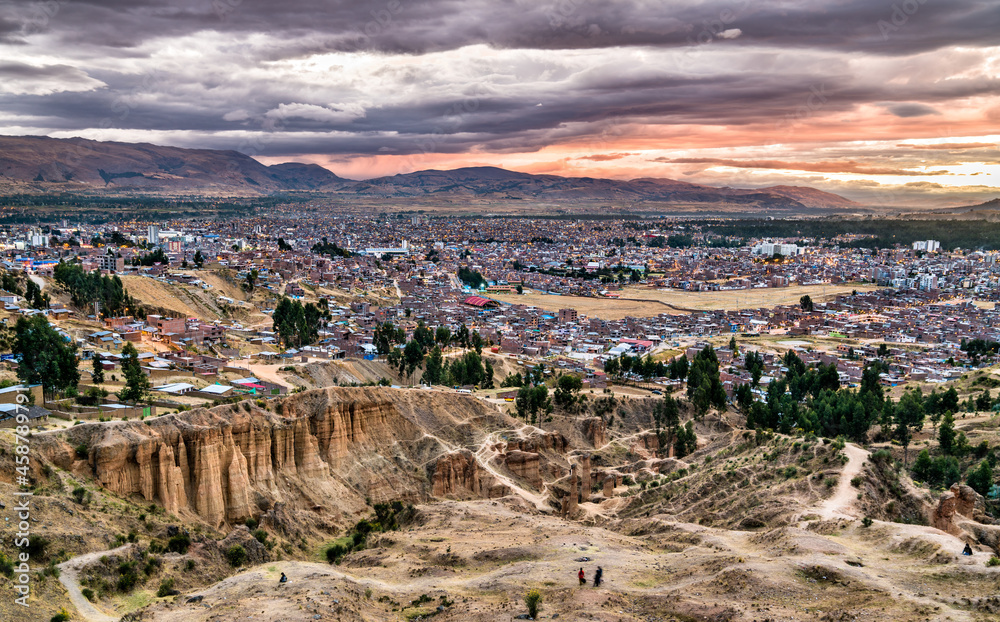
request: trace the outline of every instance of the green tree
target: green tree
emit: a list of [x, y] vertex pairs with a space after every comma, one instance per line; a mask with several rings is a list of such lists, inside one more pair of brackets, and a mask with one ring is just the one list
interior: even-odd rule
[[912, 432], [921, 429], [924, 423], [924, 417], [923, 400], [917, 387], [913, 391], [906, 391], [894, 408], [893, 421], [895, 427], [894, 434], [904, 449], [904, 467], [907, 463], [908, 447], [912, 438]]
[[620, 371], [620, 361], [618, 357], [607, 360], [604, 364], [604, 370], [607, 375], [612, 378], [617, 378]]
[[422, 377], [422, 382], [429, 385], [438, 384], [442, 382], [444, 371], [444, 362], [442, 353], [440, 347], [435, 346], [426, 357], [426, 364], [424, 373]]
[[92, 381], [97, 384], [100, 384], [104, 382], [104, 370], [101, 358], [96, 353], [92, 360]]
[[411, 340], [405, 346], [402, 354], [402, 358], [400, 364], [400, 373], [404, 373], [408, 377], [412, 375], [416, 368], [420, 366], [424, 359], [424, 351], [422, 346], [415, 340]]
[[42, 384], [44, 392], [51, 396], [58, 392], [77, 387], [80, 379], [75, 345], [62, 336], [47, 320], [43, 315], [39, 314], [28, 318], [20, 317], [14, 327], [13, 353], [19, 357], [17, 376], [25, 384]]
[[387, 356], [394, 348], [395, 344], [402, 344], [405, 340], [405, 333], [402, 328], [397, 328], [390, 322], [386, 322], [374, 328], [373, 343], [379, 356]]
[[450, 344], [452, 336], [450, 329], [446, 326], [438, 326], [435, 331], [435, 340], [442, 348], [446, 348]]
[[945, 413], [940, 425], [938, 432], [938, 442], [942, 453], [946, 455], [951, 455], [954, 449], [956, 434], [954, 427], [954, 418], [950, 411]]
[[116, 394], [121, 402], [136, 404], [142, 400], [148, 395], [150, 388], [150, 382], [148, 377], [142, 369], [138, 357], [138, 352], [132, 343], [127, 342], [122, 351], [123, 358], [121, 363], [122, 371], [125, 381], [125, 386]]
[[251, 269], [247, 274], [244, 282], [242, 287], [247, 292], [252, 294], [256, 286], [257, 281], [259, 277], [259, 271], [256, 269]]
[[980, 494], [985, 496], [989, 491], [993, 484], [992, 470], [988, 462], [984, 460], [980, 463], [978, 467], [967, 476], [967, 484]]
[[193, 260], [197, 268], [202, 268], [204, 264], [204, 257], [200, 249], [198, 249], [195, 254]]
[[674, 444], [675, 456], [679, 458], [683, 457], [691, 453], [697, 449], [697, 436], [693, 429], [693, 425], [692, 421], [688, 421], [686, 425], [678, 428], [675, 437]]
[[426, 353], [435, 343], [435, 332], [427, 327], [421, 319], [413, 333], [413, 339], [423, 348]]
[[582, 388], [582, 381], [579, 377], [569, 374], [565, 374], [560, 376], [557, 382], [557, 386], [553, 396], [554, 403], [559, 406], [565, 407], [570, 406], [576, 402], [579, 393]]
[[470, 334], [468, 329], [465, 324], [461, 324], [457, 332], [456, 337], [458, 341], [463, 348], [468, 348], [470, 341]]
[[923, 449], [919, 454], [913, 465], [912, 470], [914, 477], [919, 480], [925, 482], [929, 482], [931, 471], [933, 467], [933, 462], [927, 449]]
[[800, 306], [803, 311], [808, 312], [812, 312], [814, 309], [814, 304], [809, 295], [805, 295], [800, 298]]
[[483, 359], [483, 377], [480, 386], [484, 389], [492, 389], [494, 386], [494, 380], [495, 372], [492, 363], [487, 359]]
[[718, 361], [717, 357], [711, 345], [706, 345], [704, 349], [698, 352], [693, 361], [688, 376], [687, 394], [695, 407], [697, 416], [703, 416], [712, 405], [721, 410], [725, 408], [727, 401], [726, 393], [720, 379]]

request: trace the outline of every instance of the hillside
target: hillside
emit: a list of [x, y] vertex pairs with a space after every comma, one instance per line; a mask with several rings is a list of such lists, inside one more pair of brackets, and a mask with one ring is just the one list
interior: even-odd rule
[[218, 192], [246, 195], [267, 194], [292, 190], [308, 190], [342, 181], [334, 174], [315, 165], [285, 164], [269, 167], [240, 152], [167, 147], [158, 145], [92, 141], [80, 138], [58, 139], [42, 137], [0, 137], [0, 190], [5, 192], [24, 191], [55, 191], [78, 192], [93, 190], [133, 190], [143, 192], [211, 193]]
[[[32, 561], [41, 568], [59, 563], [58, 582], [39, 574], [31, 616], [0, 603], [4, 620], [48, 619], [63, 604], [85, 621], [367, 620], [391, 622], [424, 618], [483, 622], [519, 616], [527, 589], [542, 590], [542, 617], [623, 622], [680, 620], [703, 622], [896, 620], [983, 621], [1000, 612], [1000, 601], [991, 596], [1000, 571], [985, 564], [998, 545], [999, 528], [978, 514], [975, 492], [958, 485], [935, 502], [895, 470], [891, 459], [851, 444], [739, 430], [731, 415], [710, 416], [696, 423], [698, 449], [675, 459], [650, 429], [652, 400], [595, 397], [575, 413], [558, 413], [542, 430], [507, 417], [482, 400], [450, 392], [367, 387], [313, 389], [278, 400], [248, 401], [139, 421], [96, 422], [33, 434], [35, 505], [48, 544]], [[0, 491], [11, 491], [11, 431], [0, 431]], [[372, 506], [394, 500], [390, 528], [367, 533]], [[995, 421], [964, 424], [973, 441], [996, 438]], [[575, 574], [582, 566], [589, 582], [599, 565], [605, 573], [602, 587], [578, 586]], [[350, 545], [332, 565], [325, 560], [330, 545]], [[236, 545], [247, 555], [236, 564], [226, 560]], [[976, 545], [973, 556], [959, 555], [965, 539]], [[0, 574], [0, 593], [11, 590], [11, 581]]]
[[320, 192], [369, 200], [426, 199], [575, 202], [590, 201], [692, 205], [710, 204], [731, 207], [800, 211], [805, 210], [841, 210], [858, 206], [845, 198], [811, 188], [782, 186], [757, 189], [719, 188], [666, 179], [648, 178], [625, 180], [526, 174], [494, 167], [469, 167], [450, 170], [429, 170], [359, 181], [343, 179], [319, 165], [291, 162], [267, 166], [240, 152], [96, 141], [77, 138], [57, 139], [42, 137], [0, 137], [0, 193], [99, 192], [103, 193], [190, 194], [257, 196], [300, 191]]
[[841, 209], [857, 207], [855, 203], [844, 198], [814, 189], [783, 186], [759, 189], [718, 188], [667, 179], [644, 178], [626, 181], [585, 177], [568, 177], [520, 173], [492, 167], [469, 167], [452, 170], [430, 170], [373, 179], [342, 187], [341, 192], [384, 198], [401, 197], [463, 196], [483, 198], [524, 200], [531, 199], [560, 201], [593, 200], [670, 203], [726, 203], [738, 206], [759, 207], [775, 209]]

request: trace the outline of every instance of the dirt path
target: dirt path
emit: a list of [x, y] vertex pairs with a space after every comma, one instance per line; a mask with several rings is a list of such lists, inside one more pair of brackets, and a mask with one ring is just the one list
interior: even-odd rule
[[851, 480], [860, 474], [864, 463], [869, 456], [869, 452], [849, 442], [845, 447], [844, 451], [849, 460], [840, 474], [837, 487], [833, 495], [817, 507], [817, 513], [825, 520], [830, 520], [836, 518], [848, 518], [853, 519], [858, 518], [854, 503], [858, 492], [851, 486]]
[[[542, 494], [537, 494], [520, 487], [516, 482], [493, 466], [491, 462], [502, 453], [497, 448], [498, 444], [503, 443], [501, 436], [510, 434], [511, 430], [490, 433], [485, 437], [475, 455], [479, 464], [499, 481], [509, 487], [513, 493], [535, 506], [537, 510], [548, 513], [552, 511], [546, 500], [548, 495], [544, 487]], [[519, 438], [526, 438], [525, 430], [532, 432], [543, 432], [533, 426], [526, 425], [517, 430], [513, 431]]]
[[60, 572], [59, 581], [65, 587], [69, 598], [82, 618], [88, 622], [118, 622], [119, 617], [108, 615], [99, 609], [82, 594], [79, 581], [79, 571], [85, 566], [98, 560], [105, 555], [111, 555], [122, 552], [131, 545], [126, 544], [121, 547], [105, 551], [100, 551], [75, 557], [58, 565]]

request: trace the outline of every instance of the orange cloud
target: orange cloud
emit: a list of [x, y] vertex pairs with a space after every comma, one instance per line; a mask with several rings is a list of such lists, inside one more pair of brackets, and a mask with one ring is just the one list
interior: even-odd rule
[[918, 171], [902, 168], [866, 166], [854, 161], [839, 161], [802, 163], [798, 162], [771, 160], [749, 160], [745, 161], [728, 159], [706, 158], [656, 158], [652, 161], [681, 164], [704, 164], [737, 168], [791, 170], [832, 173], [852, 173], [874, 175], [926, 176], [947, 174], [947, 171]]

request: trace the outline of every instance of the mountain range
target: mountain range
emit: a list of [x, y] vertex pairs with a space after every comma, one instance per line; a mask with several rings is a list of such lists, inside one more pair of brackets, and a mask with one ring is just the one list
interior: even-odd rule
[[177, 148], [140, 143], [102, 142], [79, 138], [0, 137], [0, 193], [31, 192], [97, 192], [167, 194], [266, 195], [293, 192], [319, 192], [380, 199], [411, 198], [566, 201], [610, 201], [635, 203], [714, 204], [788, 210], [805, 209], [838, 210], [858, 208], [859, 204], [840, 196], [808, 187], [780, 186], [752, 189], [708, 186], [662, 178], [644, 178], [625, 180], [528, 174], [494, 167], [469, 167], [450, 170], [428, 170], [358, 181], [343, 178], [318, 165], [292, 162], [267, 166], [238, 151]]

